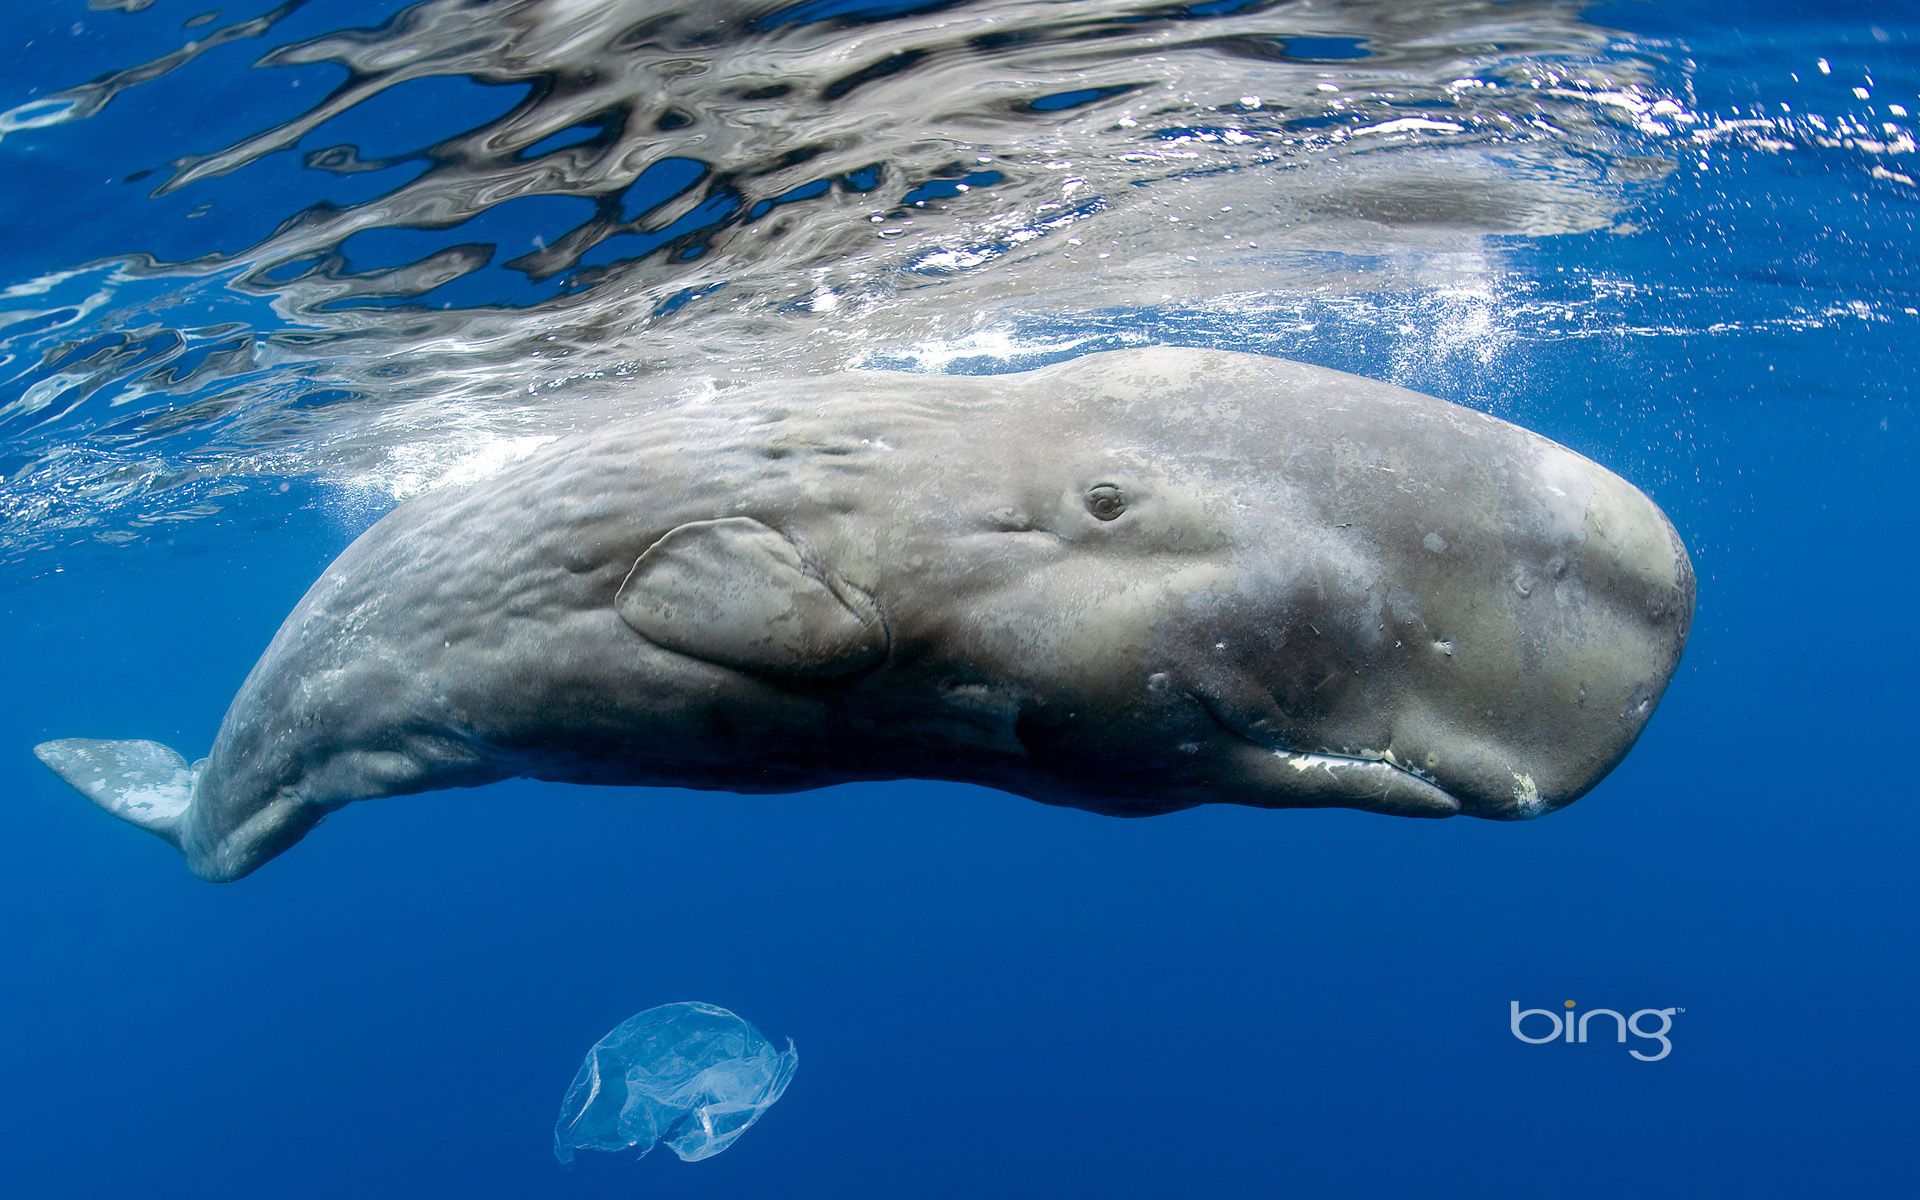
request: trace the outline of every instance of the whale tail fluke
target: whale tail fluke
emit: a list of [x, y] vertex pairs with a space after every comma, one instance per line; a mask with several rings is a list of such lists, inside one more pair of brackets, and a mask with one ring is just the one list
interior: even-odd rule
[[157, 742], [136, 740], [58, 739], [39, 744], [33, 749], [38, 759], [101, 808], [180, 847], [184, 821], [191, 804], [197, 770], [177, 752]]

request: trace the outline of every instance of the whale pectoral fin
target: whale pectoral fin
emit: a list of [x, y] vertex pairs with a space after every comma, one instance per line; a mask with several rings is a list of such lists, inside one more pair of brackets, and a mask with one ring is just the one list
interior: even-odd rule
[[41, 743], [33, 750], [39, 759], [98, 806], [178, 847], [180, 843], [180, 828], [191, 803], [195, 770], [180, 754], [157, 742], [139, 740], [62, 739]]
[[615, 609], [628, 626], [664, 649], [736, 669], [769, 674], [821, 677], [850, 674], [878, 663], [888, 651], [888, 632], [872, 597], [805, 555], [793, 539], [751, 518], [730, 518], [685, 524], [669, 531], [640, 556], [616, 597]]

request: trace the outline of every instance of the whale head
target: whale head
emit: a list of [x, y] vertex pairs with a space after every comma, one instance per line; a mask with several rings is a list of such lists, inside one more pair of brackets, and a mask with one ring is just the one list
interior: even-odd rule
[[1695, 581], [1684, 547], [1663, 513], [1633, 485], [1565, 447], [1474, 410], [1342, 373], [1252, 356], [1158, 349], [1095, 356], [1002, 383], [1032, 393], [994, 409], [990, 456], [977, 430], [925, 474], [922, 495], [940, 495], [942, 554], [907, 554], [921, 604], [896, 606], [910, 664], [914, 629], [942, 647], [939, 670], [957, 703], [999, 697], [1024, 765], [1015, 790], [1096, 811], [1145, 814], [1219, 801], [1270, 807], [1341, 806], [1407, 815], [1527, 818], [1560, 808], [1592, 788], [1633, 746], [1675, 672], [1691, 621]]

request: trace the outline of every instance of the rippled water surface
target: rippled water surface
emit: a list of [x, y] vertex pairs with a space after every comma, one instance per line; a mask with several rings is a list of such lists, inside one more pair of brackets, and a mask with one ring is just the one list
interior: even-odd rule
[[[257, 485], [310, 476], [387, 497], [504, 461], [557, 431], [712, 384], [862, 362], [977, 371], [1147, 339], [1235, 345], [1356, 367], [1475, 400], [1477, 371], [1513, 360], [1528, 339], [1840, 320], [1912, 321], [1905, 256], [1870, 290], [1785, 290], [1731, 315], [1697, 302], [1734, 278], [1635, 276], [1635, 258], [1700, 251], [1725, 233], [1712, 219], [1647, 232], [1675, 192], [1727, 191], [1769, 158], [1815, 164], [1860, 203], [1912, 204], [1912, 78], [1875, 80], [1857, 53], [1826, 60], [1764, 30], [1736, 44], [1756, 82], [1744, 95], [1697, 96], [1698, 50], [1628, 6], [1633, 33], [1563, 0], [918, 3], [577, 0], [285, 3], [188, 13], [176, 4], [96, 1], [88, 7], [37, 2], [2, 17], [12, 61], [0, 91], [0, 168], [7, 173], [0, 298], [0, 553], [14, 560], [211, 513]], [[1529, 252], [1543, 238], [1591, 241], [1585, 263], [1543, 276]], [[1729, 194], [1711, 201], [1720, 218], [1795, 224]], [[1849, 31], [1877, 53], [1884, 28]]]

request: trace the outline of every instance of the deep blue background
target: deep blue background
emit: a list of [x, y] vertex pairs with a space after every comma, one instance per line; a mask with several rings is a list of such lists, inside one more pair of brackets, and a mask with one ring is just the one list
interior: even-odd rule
[[[27, 747], [50, 735], [146, 736], [202, 751], [234, 689], [293, 601], [352, 534], [320, 496], [295, 489], [279, 507], [186, 527], [146, 545], [40, 560], [0, 590], [0, 1189], [21, 1196], [1093, 1196], [1246, 1195], [1539, 1196], [1870, 1195], [1910, 1185], [1916, 1037], [1914, 702], [1916, 322], [1838, 317], [1813, 328], [1757, 320], [1781, 294], [1913, 303], [1913, 204], [1807, 154], [1679, 174], [1638, 218], [1641, 234], [1561, 238], [1511, 249], [1526, 275], [1595, 268], [1701, 299], [1673, 325], [1740, 324], [1744, 332], [1524, 339], [1482, 377], [1413, 381], [1523, 422], [1629, 475], [1667, 508], [1695, 554], [1701, 601], [1687, 661], [1639, 748], [1599, 790], [1564, 814], [1522, 826], [1218, 808], [1140, 822], [1107, 820], [956, 785], [895, 784], [763, 798], [514, 784], [355, 808], [240, 886], [197, 884], [168, 849], [97, 812], [32, 762]], [[552, 1161], [548, 1129], [586, 1046], [634, 1010], [681, 998], [720, 1002], [801, 1048], [801, 1070], [785, 1099], [729, 1153], [703, 1164], [585, 1155], [571, 1172]], [[1731, 103], [1840, 43], [1913, 92], [1911, 20], [1880, 44], [1859, 20], [1795, 23], [1788, 9], [1727, 32], [1699, 6], [1611, 9], [1617, 24], [1687, 36], [1701, 62], [1701, 104]], [[1671, 1058], [1645, 1065], [1612, 1044], [1525, 1047], [1507, 1034], [1508, 1001], [1555, 1008], [1563, 998], [1619, 1008], [1680, 1006]]]

